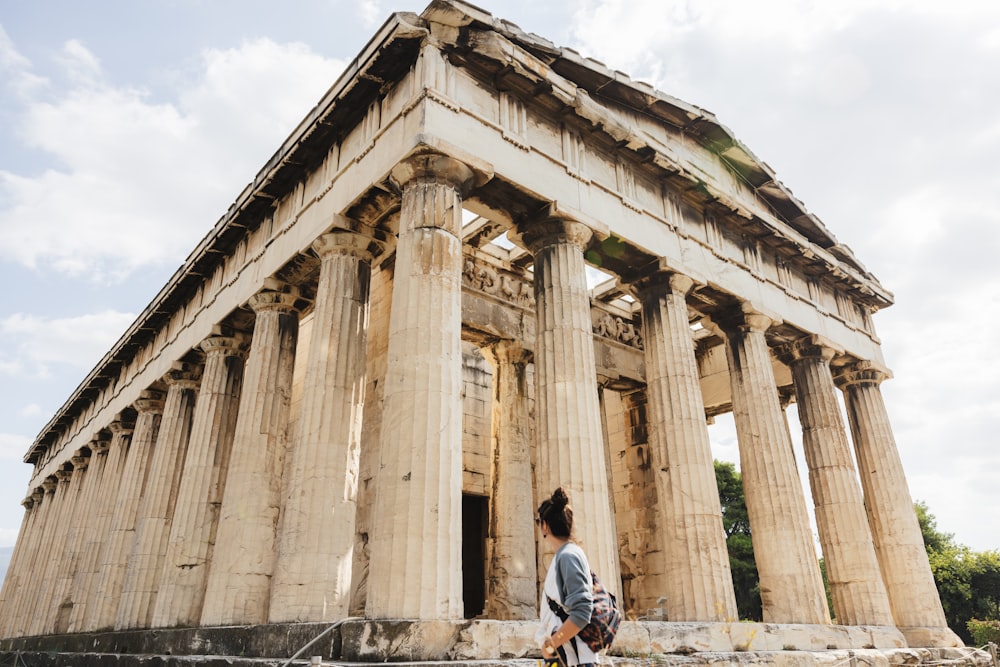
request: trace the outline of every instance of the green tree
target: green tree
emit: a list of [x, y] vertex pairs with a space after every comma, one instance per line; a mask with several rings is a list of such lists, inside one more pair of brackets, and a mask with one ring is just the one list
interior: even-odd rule
[[955, 542], [953, 534], [944, 532], [938, 528], [936, 519], [925, 503], [918, 501], [914, 506], [933, 575], [939, 594], [948, 626], [968, 644], [975, 642], [969, 627], [969, 620], [992, 621], [1000, 620], [1000, 552], [994, 550], [978, 552]]
[[762, 621], [762, 610], [758, 574], [755, 562], [748, 516], [740, 473], [736, 471], [734, 464], [715, 460], [715, 471], [722, 511], [723, 524], [727, 545], [734, 584], [738, 612], [741, 619]]

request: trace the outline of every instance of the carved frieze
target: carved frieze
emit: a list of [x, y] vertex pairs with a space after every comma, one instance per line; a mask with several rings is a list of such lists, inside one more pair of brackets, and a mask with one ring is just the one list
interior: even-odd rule
[[535, 302], [532, 283], [516, 273], [504, 270], [476, 257], [466, 255], [463, 264], [463, 284], [467, 287], [490, 295], [522, 308], [534, 308]]
[[593, 329], [594, 333], [600, 336], [642, 350], [643, 346], [641, 331], [634, 322], [604, 311], [595, 310], [593, 314], [595, 318]]

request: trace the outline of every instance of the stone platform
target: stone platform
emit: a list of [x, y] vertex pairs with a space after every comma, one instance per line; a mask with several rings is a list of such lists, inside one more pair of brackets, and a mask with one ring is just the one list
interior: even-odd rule
[[[283, 664], [318, 636], [324, 635], [291, 664], [308, 665], [310, 656], [321, 656], [323, 664], [360, 665], [383, 663], [485, 667], [536, 667], [540, 655], [532, 638], [535, 622], [467, 621], [348, 621], [330, 632], [328, 623], [305, 623], [125, 631], [53, 635], [0, 640], [0, 664], [33, 667], [77, 667], [200, 666], [258, 667]], [[895, 628], [734, 623], [624, 622], [606, 661], [618, 667], [673, 665], [721, 667], [751, 665], [773, 665], [777, 667], [889, 667], [893, 665], [967, 665], [971, 667], [993, 667], [989, 654], [970, 648], [908, 648]]]

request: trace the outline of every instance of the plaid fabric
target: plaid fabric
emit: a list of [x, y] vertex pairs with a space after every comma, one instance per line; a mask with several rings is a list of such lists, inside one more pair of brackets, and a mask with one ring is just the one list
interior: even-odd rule
[[[590, 621], [572, 640], [582, 640], [590, 649], [596, 653], [610, 646], [613, 641], [621, 621], [621, 616], [615, 596], [607, 591], [593, 570], [591, 574], [593, 585], [593, 610]], [[568, 617], [568, 613], [562, 606], [546, 596], [550, 609], [564, 622]]]

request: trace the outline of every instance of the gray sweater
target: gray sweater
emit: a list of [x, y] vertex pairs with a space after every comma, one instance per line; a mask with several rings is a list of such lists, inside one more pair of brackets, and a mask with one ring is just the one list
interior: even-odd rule
[[555, 557], [557, 572], [557, 582], [562, 600], [562, 605], [567, 611], [570, 619], [578, 628], [582, 628], [589, 623], [593, 610], [593, 587], [590, 570], [585, 556], [581, 548], [573, 542], [569, 542], [560, 548]]

